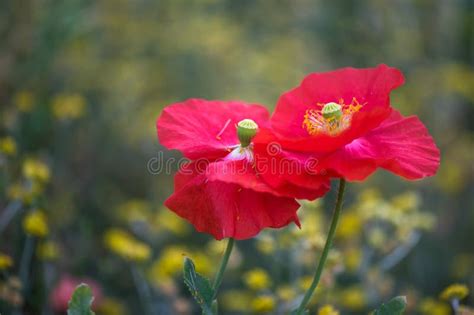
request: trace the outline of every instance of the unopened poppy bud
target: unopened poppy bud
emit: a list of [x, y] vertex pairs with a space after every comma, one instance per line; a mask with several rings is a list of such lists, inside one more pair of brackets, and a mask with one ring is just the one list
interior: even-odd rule
[[253, 120], [249, 119], [245, 119], [240, 121], [237, 125], [237, 134], [239, 139], [241, 143], [241, 147], [247, 147], [250, 143], [252, 139], [256, 134], [258, 130], [258, 126]]
[[321, 112], [323, 117], [327, 119], [333, 119], [331, 118], [339, 119], [342, 115], [342, 108], [339, 104], [332, 102], [329, 103], [325, 104]]

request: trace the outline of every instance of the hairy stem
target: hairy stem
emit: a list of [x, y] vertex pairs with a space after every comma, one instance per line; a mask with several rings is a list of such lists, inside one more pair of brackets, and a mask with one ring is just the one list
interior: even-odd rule
[[315, 274], [313, 280], [302, 301], [296, 312], [297, 315], [301, 315], [304, 311], [312, 296], [320, 280], [322, 272], [330, 250], [334, 238], [337, 225], [342, 207], [344, 191], [346, 182], [342, 177], [339, 182], [339, 188], [336, 202], [333, 215], [332, 220], [326, 241], [321, 257], [317, 266]]
[[213, 283], [214, 295], [213, 299], [215, 299], [217, 295], [218, 290], [221, 284], [223, 277], [223, 275], [227, 266], [233, 247], [234, 243], [234, 239], [233, 238], [229, 238], [226, 249], [222, 258], [220, 266]]

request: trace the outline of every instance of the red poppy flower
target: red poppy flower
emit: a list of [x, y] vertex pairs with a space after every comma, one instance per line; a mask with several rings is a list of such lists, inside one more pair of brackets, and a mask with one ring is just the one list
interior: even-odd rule
[[[283, 160], [289, 160], [301, 164], [311, 164], [309, 171], [303, 174], [285, 173], [278, 177], [261, 174], [273, 188], [289, 183], [308, 187], [317, 173], [335, 177], [342, 177], [348, 180], [363, 180], [379, 167], [383, 168], [408, 179], [418, 179], [436, 174], [439, 164], [439, 151], [424, 125], [416, 116], [404, 117], [390, 106], [389, 92], [404, 82], [403, 76], [399, 70], [383, 65], [374, 68], [363, 69], [345, 68], [330, 72], [309, 74], [302, 82], [300, 86], [282, 95], [271, 121], [271, 129], [264, 129], [254, 140], [256, 160], [275, 160], [279, 163]], [[268, 155], [268, 143], [278, 145], [278, 151]]]
[[[212, 101], [193, 99], [166, 107], [157, 122], [158, 138], [166, 148], [179, 150], [192, 161], [183, 166], [175, 176], [175, 190], [172, 196], [166, 200], [165, 205], [177, 214], [191, 222], [198, 231], [210, 233], [217, 239], [228, 237], [239, 239], [250, 238], [266, 227], [277, 228], [285, 226], [292, 222], [299, 224], [296, 212], [300, 205], [293, 198], [314, 199], [326, 193], [329, 188], [329, 179], [318, 176], [311, 187], [304, 189], [289, 183], [276, 189], [269, 186], [255, 172], [253, 145], [251, 139], [255, 133], [257, 124], [260, 128], [268, 127], [269, 113], [264, 106], [234, 101]], [[245, 131], [247, 127], [254, 133], [245, 139], [245, 133], [237, 134], [237, 125]]]

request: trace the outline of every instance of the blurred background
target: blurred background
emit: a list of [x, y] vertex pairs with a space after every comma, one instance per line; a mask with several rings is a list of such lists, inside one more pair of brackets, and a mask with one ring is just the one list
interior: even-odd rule
[[[163, 155], [165, 160], [180, 154], [164, 150], [157, 141], [154, 122], [165, 105], [192, 97], [212, 99], [236, 99], [265, 104], [271, 111], [281, 93], [298, 85], [304, 74], [346, 66], [371, 67], [383, 62], [403, 70], [407, 84], [393, 92], [392, 104], [405, 115], [418, 114], [434, 137], [442, 153], [441, 168], [435, 177], [412, 183], [380, 170], [366, 182], [349, 184], [345, 209], [329, 264], [311, 308], [311, 314], [363, 314], [395, 295], [408, 295], [409, 314], [452, 314], [448, 303], [438, 295], [454, 282], [474, 287], [474, 166], [474, 3], [470, 0], [338, 1], [126, 0], [5, 0], [0, 2], [0, 314], [63, 314], [73, 287], [80, 282], [90, 283], [96, 296], [94, 307], [97, 315], [144, 314], [199, 314], [199, 310], [182, 283], [183, 254], [192, 257], [199, 271], [211, 278], [225, 245], [195, 231], [191, 226], [161, 206], [172, 191], [172, 175], [149, 171], [149, 163]], [[333, 191], [323, 200], [302, 204], [302, 231], [292, 227], [279, 231], [265, 231], [254, 239], [237, 243], [219, 295], [223, 314], [285, 314], [307, 287], [324, 241], [334, 199]], [[463, 299], [461, 304], [472, 305], [473, 296]]]

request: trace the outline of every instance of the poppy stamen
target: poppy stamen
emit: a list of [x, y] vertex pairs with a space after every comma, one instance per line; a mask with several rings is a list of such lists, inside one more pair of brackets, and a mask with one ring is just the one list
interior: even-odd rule
[[231, 119], [228, 119], [221, 130], [220, 131], [216, 136], [216, 139], [221, 140], [221, 136], [229, 125], [231, 121]]
[[353, 114], [359, 111], [364, 104], [360, 104], [354, 97], [350, 104], [345, 104], [343, 99], [339, 99], [339, 103], [332, 102], [326, 103], [316, 103], [321, 108], [320, 110], [314, 109], [310, 109], [306, 110], [302, 126], [311, 135], [315, 135], [321, 133], [327, 134], [332, 136], [336, 136], [349, 127], [350, 125]]

